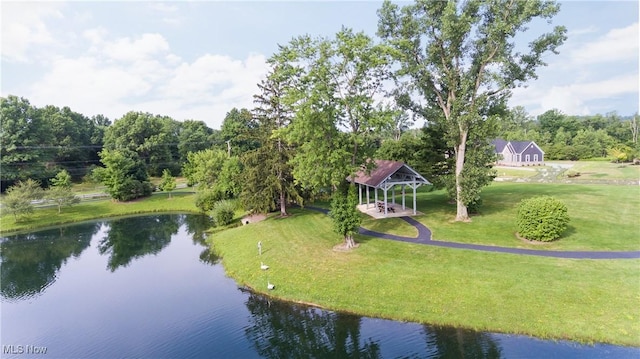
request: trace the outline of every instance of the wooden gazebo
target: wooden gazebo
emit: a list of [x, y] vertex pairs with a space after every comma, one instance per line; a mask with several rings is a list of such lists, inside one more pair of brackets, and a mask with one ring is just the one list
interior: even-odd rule
[[387, 216], [389, 208], [388, 203], [388, 191], [391, 190], [391, 196], [392, 204], [395, 204], [396, 190], [397, 185], [401, 187], [402, 203], [402, 209], [405, 210], [405, 190], [406, 186], [410, 187], [413, 191], [413, 214], [416, 215], [416, 189], [422, 185], [430, 185], [432, 184], [416, 171], [403, 162], [384, 160], [375, 160], [375, 168], [369, 173], [363, 170], [357, 173], [354, 179], [349, 178], [349, 180], [358, 185], [359, 201], [361, 206], [363, 203], [363, 187], [365, 187], [366, 197], [366, 208], [369, 209], [370, 199], [370, 189], [374, 189], [374, 205], [378, 205], [378, 189], [383, 190], [383, 208], [385, 217]]

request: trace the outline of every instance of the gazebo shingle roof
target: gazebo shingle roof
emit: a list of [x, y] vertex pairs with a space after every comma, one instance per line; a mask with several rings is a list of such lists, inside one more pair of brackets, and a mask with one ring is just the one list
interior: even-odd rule
[[386, 160], [375, 160], [376, 167], [368, 174], [362, 170], [356, 173], [356, 176], [353, 182], [357, 184], [361, 184], [366, 185], [372, 187], [379, 187], [382, 182], [387, 178], [396, 172], [405, 165], [403, 162]]

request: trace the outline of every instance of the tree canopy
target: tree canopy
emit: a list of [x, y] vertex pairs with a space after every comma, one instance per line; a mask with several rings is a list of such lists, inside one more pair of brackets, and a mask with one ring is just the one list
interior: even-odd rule
[[[477, 145], [481, 148], [488, 142], [493, 134], [487, 128], [487, 120], [499, 113], [499, 109], [504, 107], [511, 89], [536, 76], [535, 69], [544, 65], [543, 56], [549, 52], [557, 53], [557, 48], [566, 39], [564, 27], [558, 26], [530, 42], [528, 51], [522, 53], [516, 45], [517, 36], [527, 30], [527, 24], [538, 18], [551, 19], [559, 10], [559, 5], [552, 1], [503, 1], [499, 0], [483, 1], [421, 1], [401, 7], [386, 0], [379, 12], [378, 33], [392, 50], [399, 67], [395, 74], [398, 85], [397, 94], [405, 108], [421, 115], [428, 121], [443, 123], [447, 144], [455, 150], [455, 179], [457, 210], [456, 220], [468, 220], [467, 206], [474, 195], [464, 197], [465, 170], [467, 149]], [[479, 175], [477, 167], [468, 174]], [[471, 137], [475, 137], [476, 143], [471, 142]]]

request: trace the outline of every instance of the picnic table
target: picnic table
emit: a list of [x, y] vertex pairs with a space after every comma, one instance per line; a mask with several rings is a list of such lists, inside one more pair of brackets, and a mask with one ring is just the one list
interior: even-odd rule
[[389, 211], [395, 213], [395, 209], [394, 207], [384, 203], [385, 202], [378, 201], [377, 203], [377, 207], [379, 211], [380, 212], [384, 212], [386, 205], [387, 211]]

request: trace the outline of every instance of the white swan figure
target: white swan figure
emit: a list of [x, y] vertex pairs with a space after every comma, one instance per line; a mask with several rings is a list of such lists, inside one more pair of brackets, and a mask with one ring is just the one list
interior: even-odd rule
[[268, 280], [267, 288], [268, 290], [272, 290], [275, 289], [275, 285], [271, 283]]
[[263, 270], [265, 270], [269, 269], [269, 266], [264, 264], [265, 263], [261, 262], [261, 266], [259, 267]]

